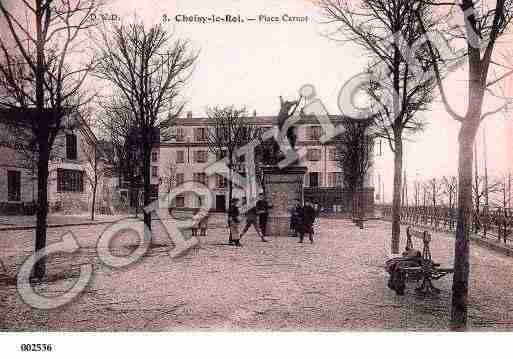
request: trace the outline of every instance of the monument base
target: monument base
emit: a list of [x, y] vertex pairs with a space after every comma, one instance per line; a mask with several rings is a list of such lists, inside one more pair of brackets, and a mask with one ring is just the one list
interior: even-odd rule
[[303, 202], [303, 181], [307, 168], [303, 166], [292, 166], [284, 168], [280, 168], [277, 166], [267, 166], [263, 168], [264, 180], [264, 191], [266, 199], [270, 207], [269, 217], [266, 230], [268, 236], [288, 236], [290, 228], [290, 211], [296, 200]]

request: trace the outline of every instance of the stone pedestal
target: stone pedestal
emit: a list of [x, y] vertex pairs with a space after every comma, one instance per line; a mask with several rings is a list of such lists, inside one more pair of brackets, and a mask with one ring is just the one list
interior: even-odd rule
[[281, 169], [277, 166], [267, 166], [263, 168], [264, 180], [264, 186], [265, 196], [268, 203], [271, 207], [267, 227], [267, 235], [274, 236], [288, 236], [290, 225], [290, 214], [289, 210], [293, 204], [295, 200], [303, 201], [303, 178], [308, 168], [301, 166], [292, 166]]

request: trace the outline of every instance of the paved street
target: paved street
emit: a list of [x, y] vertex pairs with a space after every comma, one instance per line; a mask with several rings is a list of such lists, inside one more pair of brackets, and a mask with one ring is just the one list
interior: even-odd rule
[[[386, 286], [387, 277], [383, 267], [391, 230], [389, 222], [367, 221], [364, 231], [345, 220], [321, 219], [316, 228], [316, 243], [297, 244], [297, 238], [272, 238], [270, 243], [261, 243], [252, 229], [242, 241], [243, 248], [226, 246], [227, 230], [218, 226], [210, 230], [207, 237], [201, 237], [201, 247], [173, 260], [166, 254], [170, 249], [161, 228], [155, 228], [157, 240], [142, 260], [124, 269], [109, 268], [100, 262], [95, 253], [95, 243], [105, 225], [71, 227], [82, 249], [77, 254], [52, 256], [49, 262], [50, 273], [64, 272], [64, 279], [37, 286], [38, 290], [47, 295], [58, 293], [71, 285], [79, 263], [93, 263], [95, 272], [93, 279], [85, 293], [71, 303], [55, 310], [48, 311], [32, 309], [21, 301], [13, 284], [0, 286], [0, 327], [4, 330], [48, 330], [52, 331], [137, 330], [375, 330], [447, 330], [450, 301], [451, 276], [442, 279], [435, 284], [443, 290], [441, 296], [424, 298], [415, 294], [410, 283], [405, 296], [399, 297]], [[513, 259], [474, 245], [471, 250], [470, 324], [473, 330], [500, 330], [513, 328]], [[8, 231], [0, 233], [0, 255], [11, 277], [32, 248], [33, 231]], [[448, 235], [434, 233], [432, 247], [433, 258], [444, 266], [452, 266], [453, 240]], [[125, 233], [113, 242], [117, 255], [130, 254], [136, 241], [132, 234]], [[54, 243], [68, 228], [51, 228], [48, 235]]]

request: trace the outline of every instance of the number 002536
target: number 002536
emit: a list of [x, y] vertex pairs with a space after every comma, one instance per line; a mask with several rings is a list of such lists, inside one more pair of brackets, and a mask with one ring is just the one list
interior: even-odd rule
[[53, 345], [51, 344], [22, 344], [21, 343], [20, 348], [22, 352], [49, 352], [53, 350]]

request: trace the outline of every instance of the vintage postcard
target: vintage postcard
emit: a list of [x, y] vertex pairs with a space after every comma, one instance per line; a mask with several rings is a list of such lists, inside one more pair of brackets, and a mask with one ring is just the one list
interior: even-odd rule
[[[0, 0], [0, 340], [9, 357], [25, 356], [25, 352], [48, 352], [62, 356], [118, 353], [119, 348], [105, 343], [123, 332], [122, 354], [146, 353], [138, 333], [152, 331], [151, 348], [165, 352], [163, 332], [185, 340], [189, 348], [215, 334], [243, 352], [276, 334], [301, 355], [329, 356], [339, 349], [318, 343], [334, 334], [367, 333], [353, 338], [359, 354], [370, 335], [392, 332], [508, 332], [513, 330], [513, 213], [512, 197], [513, 150], [513, 0], [264, 0], [185, 0]], [[422, 346], [424, 354], [439, 355], [440, 347], [429, 349], [434, 338], [419, 338], [409, 351]], [[82, 340], [97, 340], [91, 333], [103, 333], [99, 346], [79, 347]], [[372, 355], [383, 355], [379, 344]], [[62, 340], [63, 331], [75, 341]], [[316, 344], [306, 345], [321, 332]], [[280, 341], [272, 348], [285, 348]]]

